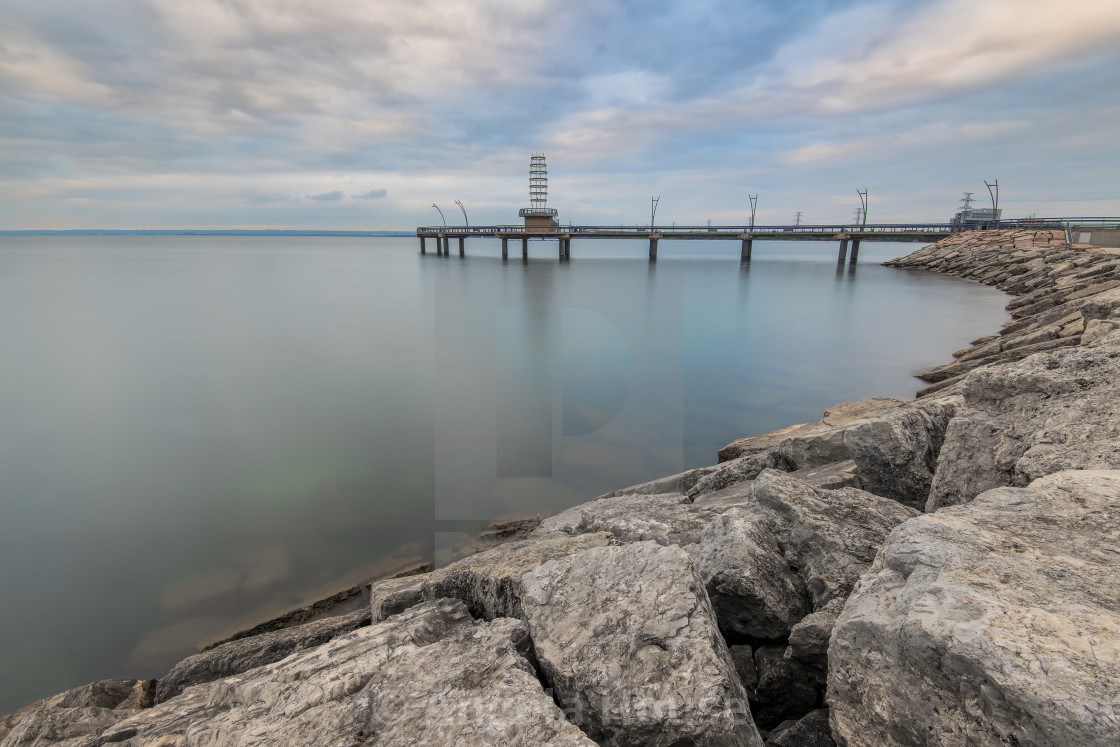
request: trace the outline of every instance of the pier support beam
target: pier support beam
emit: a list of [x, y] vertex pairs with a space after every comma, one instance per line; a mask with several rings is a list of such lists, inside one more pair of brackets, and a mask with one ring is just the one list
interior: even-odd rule
[[450, 256], [450, 237], [444, 236], [442, 240], [443, 248], [443, 252], [444, 256]]
[[528, 254], [528, 241], [527, 237], [522, 237], [521, 241], [522, 249], [522, 258], [527, 260]]
[[465, 256], [465, 237], [459, 237], [458, 242], [459, 256], [461, 257]]
[[742, 238], [741, 255], [741, 261], [746, 262], [750, 262], [751, 260], [753, 245], [753, 238]]
[[657, 259], [657, 250], [658, 242], [663, 236], [659, 234], [651, 234], [649, 238], [650, 243], [649, 252], [649, 259], [652, 261]]
[[856, 264], [860, 245], [860, 239], [856, 238], [852, 238], [852, 243], [851, 255], [850, 259], [849, 266]]
[[842, 239], [840, 243], [838, 257], [838, 264], [843, 264], [846, 260], [848, 251], [849, 239]]
[[420, 245], [420, 252], [422, 255], [426, 253], [425, 238], [422, 236], [419, 237]]
[[508, 259], [508, 238], [502, 236], [501, 240], [502, 258], [504, 259]]
[[565, 259], [570, 259], [571, 236], [564, 238], [564, 253]]
[[565, 255], [564, 248], [564, 239], [562, 236], [558, 238], [558, 255], [559, 259], [564, 259]]

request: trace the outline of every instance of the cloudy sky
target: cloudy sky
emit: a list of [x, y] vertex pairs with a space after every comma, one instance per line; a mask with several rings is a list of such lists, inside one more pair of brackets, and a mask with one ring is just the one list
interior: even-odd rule
[[473, 224], [515, 223], [517, 209], [527, 204], [528, 155], [543, 150], [550, 165], [550, 202], [566, 223], [611, 224], [648, 222], [650, 196], [659, 194], [658, 223], [743, 223], [750, 194], [759, 194], [759, 222], [832, 222], [852, 219], [859, 187], [870, 190], [871, 221], [948, 220], [965, 190], [987, 199], [984, 179], [999, 178], [1004, 215], [1120, 215], [1120, 3], [1115, 0], [676, 0], [0, 0], [0, 229], [258, 227], [394, 229], [438, 222], [433, 201], [456, 223], [461, 199]]

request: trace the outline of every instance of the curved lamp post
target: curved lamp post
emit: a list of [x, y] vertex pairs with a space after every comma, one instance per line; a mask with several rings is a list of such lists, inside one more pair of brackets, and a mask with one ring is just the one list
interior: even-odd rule
[[441, 209], [434, 202], [431, 207], [436, 208], [439, 213], [445, 229], [446, 227], [446, 221], [443, 214]]
[[998, 184], [998, 179], [994, 179], [993, 183], [988, 183], [985, 179], [984, 182], [990, 194], [992, 202], [992, 222], [998, 221], [998, 195], [999, 191]]
[[460, 208], [464, 216], [465, 225], [469, 230], [469, 220], [466, 213], [465, 208], [460, 200], [456, 199], [455, 202]]

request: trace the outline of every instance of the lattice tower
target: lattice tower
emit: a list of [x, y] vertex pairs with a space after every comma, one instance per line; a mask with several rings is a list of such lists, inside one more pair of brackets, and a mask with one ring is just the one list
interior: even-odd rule
[[533, 153], [531, 158], [529, 178], [530, 186], [530, 202], [532, 210], [544, 210], [546, 206], [547, 194], [547, 173], [546, 158], [544, 154]]

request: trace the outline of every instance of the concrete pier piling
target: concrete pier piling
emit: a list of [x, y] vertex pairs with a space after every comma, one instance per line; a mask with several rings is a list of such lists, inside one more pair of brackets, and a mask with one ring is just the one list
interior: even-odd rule
[[744, 236], [742, 238], [741, 253], [741, 262], [750, 262], [751, 260], [753, 245], [753, 237]]
[[838, 264], [843, 264], [847, 257], [848, 248], [849, 244], [849, 239], [846, 238], [841, 240], [839, 248], [838, 259]]

